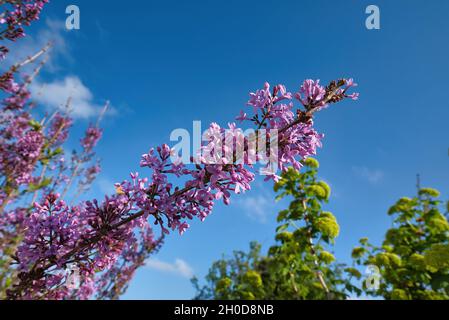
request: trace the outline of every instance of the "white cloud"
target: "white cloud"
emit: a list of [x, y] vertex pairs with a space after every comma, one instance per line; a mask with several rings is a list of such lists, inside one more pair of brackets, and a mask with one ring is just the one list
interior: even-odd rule
[[69, 98], [71, 99], [71, 115], [76, 118], [88, 118], [99, 115], [103, 107], [101, 105], [95, 104], [93, 95], [89, 88], [87, 88], [77, 76], [67, 76], [62, 80], [46, 83], [36, 79], [30, 87], [31, 92], [34, 100], [47, 108], [64, 110]]
[[[37, 32], [35, 36], [29, 35], [23, 39], [9, 45], [10, 51], [6, 59], [1, 65], [9, 68], [13, 64], [23, 61], [29, 56], [38, 52], [50, 42], [53, 44], [48, 60], [45, 67], [47, 71], [54, 71], [60, 68], [57, 65], [56, 60], [60, 57], [70, 60], [71, 58], [69, 49], [66, 41], [63, 35], [67, 32], [64, 26], [64, 21], [47, 19], [46, 22], [46, 27]], [[24, 69], [26, 73], [30, 73], [32, 66], [28, 66]]]
[[103, 177], [99, 177], [96, 181], [96, 183], [98, 187], [102, 194], [111, 195], [116, 193], [114, 182], [113, 183], [110, 179]]
[[361, 178], [366, 180], [370, 183], [372, 184], [376, 184], [380, 182], [384, 177], [384, 172], [381, 170], [377, 169], [373, 170], [363, 166], [364, 167], [353, 167], [352, 169], [355, 174]]
[[270, 192], [266, 189], [265, 185], [258, 181], [255, 186], [254, 190], [250, 193], [239, 195], [235, 202], [237, 206], [239, 206], [249, 218], [250, 218], [261, 223], [266, 223], [269, 217], [275, 213], [276, 213], [276, 208], [275, 195]]
[[254, 220], [258, 221], [262, 223], [266, 223], [268, 215], [272, 213], [270, 209], [271, 200], [270, 204], [266, 197], [260, 195], [255, 196], [244, 196], [237, 201], [238, 205], [244, 210], [247, 215]]
[[98, 19], [95, 23], [97, 28], [99, 38], [101, 42], [107, 41], [110, 37], [110, 32], [106, 29], [103, 26]]
[[175, 274], [181, 276], [185, 278], [192, 278], [194, 274], [193, 270], [188, 264], [188, 263], [181, 259], [176, 259], [173, 264], [161, 261], [157, 259], [151, 259], [151, 258], [146, 261], [146, 267], [155, 270], [168, 273]]
[[[95, 103], [93, 94], [89, 88], [83, 83], [79, 77], [74, 75], [64, 77], [50, 82], [44, 82], [41, 77], [35, 78], [30, 86], [33, 100], [45, 107], [51, 110], [65, 109], [68, 99], [71, 98], [72, 117], [77, 118], [88, 118], [98, 116], [104, 106]], [[49, 59], [45, 65], [44, 70], [52, 72], [55, 77], [57, 71], [63, 70], [58, 66], [62, 63], [59, 58], [63, 58], [65, 62], [70, 62], [72, 59], [66, 37], [68, 32], [63, 21], [47, 19], [44, 27], [34, 35], [29, 35], [23, 39], [11, 45], [10, 50], [6, 60], [1, 65], [7, 68], [14, 64], [22, 61], [31, 55], [33, 55], [46, 46], [48, 42], [52, 42], [53, 46], [49, 52]], [[36, 65], [35, 63], [25, 67], [24, 74], [31, 74]], [[108, 115], [113, 114], [115, 111], [111, 107], [108, 111]]]

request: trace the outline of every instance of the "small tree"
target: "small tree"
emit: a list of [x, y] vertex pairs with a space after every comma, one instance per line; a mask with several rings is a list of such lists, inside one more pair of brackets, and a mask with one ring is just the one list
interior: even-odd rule
[[352, 277], [360, 278], [360, 273], [355, 269], [336, 263], [334, 255], [329, 251], [339, 233], [339, 226], [334, 215], [322, 209], [322, 205], [328, 202], [331, 191], [330, 187], [323, 181], [318, 181], [317, 176], [318, 163], [315, 159], [309, 158], [302, 163], [306, 166], [302, 173], [292, 169], [283, 174], [282, 179], [275, 186], [275, 190], [278, 194], [277, 200], [288, 196], [293, 198], [289, 208], [280, 212], [277, 219], [280, 224], [276, 230], [276, 244], [270, 248], [266, 256], [260, 256], [261, 246], [256, 243], [251, 243], [251, 249], [249, 253], [235, 252], [233, 258], [228, 260], [223, 259], [214, 263], [207, 277], [208, 285], [200, 289], [197, 279], [193, 280], [198, 292], [197, 298], [232, 299], [345, 299], [350, 294], [359, 294], [360, 290], [351, 284]]
[[370, 244], [366, 238], [360, 241], [361, 246], [354, 248], [352, 255], [358, 265], [372, 265], [378, 268], [380, 276], [378, 286], [364, 285], [364, 289], [368, 294], [394, 300], [417, 299], [449, 299], [449, 225], [447, 219], [449, 208], [442, 208], [442, 202], [437, 200], [440, 194], [437, 190], [427, 188], [418, 190], [418, 195], [413, 198], [401, 198], [387, 213], [394, 218], [394, 226], [387, 231], [382, 247], [376, 247]]

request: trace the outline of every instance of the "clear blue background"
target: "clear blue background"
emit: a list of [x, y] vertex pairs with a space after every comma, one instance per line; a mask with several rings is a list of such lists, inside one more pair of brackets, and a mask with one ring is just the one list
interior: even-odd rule
[[[205, 126], [213, 121], [223, 124], [233, 120], [246, 103], [248, 92], [262, 86], [264, 82], [282, 83], [295, 92], [304, 78], [318, 78], [325, 82], [341, 77], [354, 77], [359, 84], [360, 99], [357, 103], [345, 102], [319, 114], [316, 127], [327, 135], [318, 156], [321, 163], [321, 177], [330, 182], [334, 192], [329, 207], [337, 216], [341, 225], [341, 236], [336, 240], [335, 253], [340, 260], [349, 261], [351, 248], [365, 235], [378, 244], [391, 223], [386, 211], [400, 196], [415, 194], [416, 173], [421, 173], [423, 184], [442, 190], [445, 199], [449, 199], [449, 129], [447, 124], [449, 116], [449, 42], [449, 2], [445, 0], [419, 1], [317, 1], [159, 1], [53, 0], [34, 29], [45, 28], [45, 19], [64, 20], [66, 5], [75, 4], [81, 8], [81, 30], [64, 34], [71, 56], [57, 70], [43, 75], [49, 81], [69, 75], [77, 75], [93, 93], [98, 103], [110, 98], [117, 112], [105, 120], [105, 136], [98, 149], [103, 165], [103, 172], [89, 197], [101, 197], [106, 185], [127, 178], [129, 172], [138, 170], [140, 156], [151, 147], [169, 141], [170, 132], [176, 128], [191, 128], [193, 120], [201, 120]], [[274, 203], [270, 184], [256, 183], [254, 191], [235, 199], [230, 208], [220, 204], [204, 223], [194, 223], [185, 236], [171, 235], [156, 259], [172, 264], [177, 258], [186, 261], [200, 278], [204, 277], [212, 262], [235, 249], [247, 249], [250, 240], [259, 240], [265, 245], [271, 244], [275, 227], [275, 214], [283, 205]], [[174, 272], [164, 272], [145, 267], [138, 272], [125, 298], [131, 299], [192, 299], [194, 292], [188, 279]], [[381, 8], [381, 30], [368, 31], [365, 27], [365, 7], [374, 3]], [[80, 121], [74, 133], [79, 135], [85, 122]], [[259, 199], [267, 199], [258, 206], [250, 205]]]

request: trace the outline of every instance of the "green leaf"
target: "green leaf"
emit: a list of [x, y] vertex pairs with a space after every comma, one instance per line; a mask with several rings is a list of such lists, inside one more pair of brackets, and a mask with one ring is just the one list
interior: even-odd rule
[[357, 269], [353, 268], [346, 268], [345, 271], [351, 275], [357, 278], [358, 279], [359, 279], [363, 276], [362, 275]]
[[361, 247], [357, 247], [355, 248], [354, 248], [352, 252], [352, 256], [354, 259], [358, 259], [360, 258], [365, 254], [366, 250], [365, 248]]
[[323, 212], [320, 216], [320, 217], [317, 221], [316, 227], [324, 236], [329, 237], [333, 239], [339, 236], [340, 228], [337, 222], [335, 217], [329, 212]]
[[284, 210], [280, 212], [279, 213], [277, 218], [277, 222], [280, 222], [286, 219], [288, 214], [289, 214], [289, 210]]
[[359, 242], [360, 244], [364, 246], [368, 245], [369, 239], [365, 237], [365, 238], [360, 239]]
[[282, 232], [275, 236], [276, 241], [285, 242], [287, 242], [293, 239], [293, 233], [289, 232]]
[[438, 270], [444, 270], [448, 271], [449, 267], [449, 245], [445, 244], [433, 244], [424, 254], [424, 260], [427, 266], [433, 269]]
[[324, 181], [320, 181], [319, 183], [318, 181], [318, 185], [322, 187], [325, 191], [325, 200], [329, 200], [329, 199], [331, 195], [331, 189], [329, 185], [325, 182]]
[[34, 120], [30, 120], [28, 123], [32, 128], [35, 131], [40, 131], [42, 127], [42, 126], [38, 121]]
[[335, 259], [334, 255], [326, 251], [321, 251], [319, 255], [320, 260], [324, 262], [326, 264], [330, 264], [335, 261]]
[[423, 196], [427, 196], [435, 198], [438, 198], [440, 196], [440, 192], [438, 190], [431, 188], [424, 188], [419, 191], [419, 195]]
[[449, 286], [449, 274], [444, 274], [446, 275], [439, 275], [433, 278], [432, 277], [431, 285], [433, 290], [437, 291], [443, 288], [448, 288]]
[[328, 193], [327, 193], [326, 189], [321, 186], [317, 184], [310, 186], [306, 189], [306, 192], [307, 196], [312, 197], [316, 197], [321, 200], [326, 199]]
[[410, 297], [406, 291], [401, 289], [394, 289], [392, 293], [391, 298], [393, 300], [410, 300]]
[[60, 148], [55, 149], [52, 154], [54, 156], [61, 154], [64, 152], [62, 148], [58, 147]]
[[315, 159], [311, 157], [310, 157], [303, 161], [303, 163], [304, 165], [311, 168], [318, 169], [320, 165], [319, 166], [319, 162]]
[[279, 233], [285, 230], [289, 227], [289, 224], [287, 223], [282, 225], [281, 225], [276, 228], [276, 232]]

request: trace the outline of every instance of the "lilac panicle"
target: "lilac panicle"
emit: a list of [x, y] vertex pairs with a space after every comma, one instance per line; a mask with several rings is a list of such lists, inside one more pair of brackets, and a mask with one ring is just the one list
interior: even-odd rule
[[[211, 138], [203, 145], [194, 165], [188, 166], [180, 162], [172, 163], [170, 159], [174, 152], [168, 145], [163, 145], [143, 155], [139, 166], [150, 169], [150, 177], [142, 177], [137, 173], [131, 173], [131, 179], [115, 185], [116, 193], [100, 202], [96, 200], [71, 207], [66, 205], [57, 195], [49, 194], [43, 203], [37, 204], [31, 216], [26, 222], [25, 240], [19, 248], [17, 256], [21, 271], [20, 280], [9, 293], [9, 297], [15, 299], [37, 297], [67, 298], [76, 294], [64, 286], [67, 276], [67, 265], [74, 262], [80, 270], [84, 284], [75, 292], [82, 298], [89, 298], [96, 294], [109, 296], [115, 293], [104, 289], [121, 269], [116, 266], [123, 265], [124, 274], [113, 285], [121, 288], [133, 276], [136, 267], [142, 264], [148, 252], [141, 248], [150, 248], [155, 245], [150, 220], [161, 228], [162, 234], [169, 234], [171, 230], [183, 234], [189, 227], [188, 221], [196, 217], [203, 221], [212, 211], [217, 199], [229, 205], [232, 194], [238, 194], [250, 190], [255, 177], [254, 170], [255, 164], [247, 158], [239, 159], [229, 159], [222, 154], [212, 151], [221, 147], [230, 128], [235, 141], [243, 141], [244, 147], [248, 145], [248, 137], [240, 137], [241, 133], [232, 122], [226, 129], [213, 122], [205, 135]], [[301, 161], [314, 154], [321, 145], [323, 136], [313, 128], [313, 114], [326, 106], [346, 98], [357, 99], [356, 95], [346, 93], [349, 88], [356, 85], [350, 80], [340, 80], [322, 88], [318, 81], [306, 80], [298, 92], [293, 95], [282, 85], [275, 86], [271, 92], [268, 82], [263, 88], [250, 95], [249, 106], [253, 107], [253, 118], [242, 112], [238, 120], [250, 122], [257, 128], [265, 128], [269, 134], [275, 130], [279, 134], [278, 165], [283, 171], [292, 166], [300, 170]], [[82, 141], [83, 147], [88, 150], [95, 145], [99, 132], [91, 129]], [[293, 96], [302, 103], [303, 108], [294, 109]], [[173, 182], [180, 178], [186, 182], [181, 186], [175, 186]], [[273, 172], [266, 178], [275, 180], [279, 177]]]

